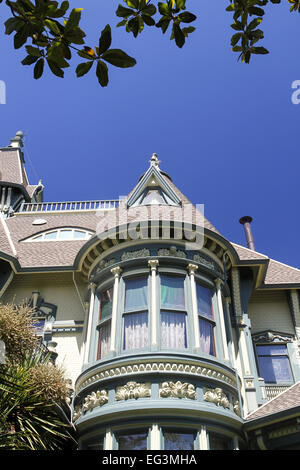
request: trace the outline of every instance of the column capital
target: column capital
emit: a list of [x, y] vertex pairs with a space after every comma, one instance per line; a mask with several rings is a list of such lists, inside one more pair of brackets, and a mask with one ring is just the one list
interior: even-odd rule
[[194, 274], [196, 270], [197, 271], [198, 270], [198, 266], [195, 264], [191, 263], [187, 265], [187, 269], [189, 272], [189, 274]]
[[156, 270], [159, 264], [159, 260], [155, 259], [150, 259], [152, 260], [148, 260], [148, 267], [152, 268], [150, 269], [152, 270]]
[[93, 290], [96, 288], [96, 284], [92, 282], [91, 281], [88, 285], [88, 289], [92, 291]]
[[216, 285], [217, 289], [220, 289], [223, 283], [223, 282], [220, 278], [216, 278], [214, 281], [215, 285]]
[[230, 296], [226, 296], [228, 297], [225, 297], [225, 301], [226, 303], [230, 304], [232, 301]]
[[111, 269], [111, 273], [116, 277], [114, 278], [118, 278], [120, 275], [122, 271], [122, 269], [118, 266], [116, 267], [115, 267]]

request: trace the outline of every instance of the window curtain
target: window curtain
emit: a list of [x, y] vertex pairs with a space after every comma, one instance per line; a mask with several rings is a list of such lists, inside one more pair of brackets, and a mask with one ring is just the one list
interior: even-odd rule
[[100, 325], [99, 334], [99, 339], [98, 350], [97, 359], [99, 359], [105, 357], [108, 353], [110, 348], [111, 336], [111, 322], [109, 321], [101, 326]]
[[142, 313], [136, 313], [124, 315], [124, 350], [135, 349], [139, 349], [148, 346], [148, 312], [144, 312]]
[[162, 347], [167, 348], [186, 348], [187, 344], [186, 339], [186, 323], [185, 314], [181, 313], [175, 313], [164, 311], [161, 314], [161, 343]]
[[212, 304], [212, 294], [210, 289], [202, 286], [197, 283], [196, 284], [197, 299], [198, 309], [198, 313], [208, 318], [209, 318], [213, 319]]
[[213, 331], [213, 327], [211, 323], [201, 318], [199, 318], [200, 340], [200, 348], [202, 352], [207, 353], [205, 354], [215, 355], [214, 350]]
[[138, 310], [142, 309], [147, 308], [147, 278], [140, 278], [138, 279], [133, 279], [126, 281], [125, 304], [125, 312], [129, 311]]
[[114, 288], [110, 288], [100, 293], [100, 298], [99, 321], [104, 319], [110, 317], [112, 313], [113, 290], [113, 289]]
[[288, 356], [287, 355], [287, 349], [285, 345], [265, 345], [261, 346], [257, 346], [258, 357], [260, 373], [264, 379], [266, 383], [272, 383], [289, 382], [293, 381], [293, 379]]
[[185, 310], [184, 287], [184, 279], [177, 277], [161, 276], [161, 304], [162, 308], [166, 308], [177, 309]]

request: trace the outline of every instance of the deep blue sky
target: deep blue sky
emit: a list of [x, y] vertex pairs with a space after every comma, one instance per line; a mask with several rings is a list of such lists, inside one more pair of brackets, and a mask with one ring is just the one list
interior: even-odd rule
[[[138, 60], [135, 68], [123, 70], [110, 67], [110, 85], [105, 89], [100, 87], [93, 72], [77, 80], [74, 66], [66, 71], [66, 77], [63, 81], [46, 71], [42, 79], [35, 81], [32, 77], [32, 68], [19, 64], [26, 53], [12, 50], [13, 36], [0, 35], [1, 65], [0, 79], [7, 83], [7, 105], [0, 105], [0, 146], [6, 146], [19, 128], [27, 134], [25, 153], [27, 171], [32, 184], [43, 178], [46, 201], [104, 199], [115, 198], [128, 193], [148, 166], [152, 152], [158, 153], [162, 168], [172, 176], [174, 183], [195, 203], [205, 203], [205, 215], [225, 237], [236, 243], [245, 244], [243, 229], [237, 220], [244, 215], [251, 215], [254, 220], [252, 225], [257, 250], [284, 263], [300, 268], [300, 252], [298, 248], [299, 216], [299, 139], [300, 105], [291, 104], [292, 82], [300, 78], [300, 56], [298, 51], [300, 14], [289, 14], [289, 3], [268, 6], [262, 28], [265, 32], [264, 46], [272, 52], [267, 56], [254, 56], [250, 66], [237, 62], [237, 55], [230, 51], [231, 14], [224, 11], [228, 1], [189, 0], [190, 9], [198, 15], [196, 30], [181, 50], [156, 28], [149, 28], [136, 40], [121, 28], [113, 29], [113, 47], [120, 47]], [[112, 15], [120, 1], [77, 0], [70, 3], [75, 7], [84, 7], [82, 27], [88, 32], [88, 41], [91, 46], [97, 44], [99, 33], [109, 21], [114, 26], [119, 20]], [[1, 4], [1, 17], [7, 17], [7, 7]]]

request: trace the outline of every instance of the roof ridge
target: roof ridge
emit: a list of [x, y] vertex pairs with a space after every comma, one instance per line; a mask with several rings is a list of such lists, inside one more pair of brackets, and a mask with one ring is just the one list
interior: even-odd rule
[[251, 252], [252, 253], [256, 253], [260, 255], [260, 256], [264, 256], [267, 259], [272, 259], [270, 258], [266, 255], [255, 250], [255, 251], [248, 248], [242, 245], [232, 242], [230, 243], [233, 245], [238, 246], [246, 250]]
[[284, 390], [270, 400], [269, 400], [265, 403], [259, 407], [255, 410], [250, 413], [246, 416], [246, 420], [253, 414], [257, 412], [257, 411], [262, 409], [271, 403], [276, 400], [285, 393], [286, 393], [296, 386], [296, 385], [300, 384], [300, 380], [289, 387], [287, 388], [289, 389]]

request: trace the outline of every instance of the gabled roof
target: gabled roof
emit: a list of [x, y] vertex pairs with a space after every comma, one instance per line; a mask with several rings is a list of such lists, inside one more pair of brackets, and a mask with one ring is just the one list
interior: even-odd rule
[[299, 381], [260, 407], [256, 410], [250, 413], [246, 418], [246, 422], [251, 422], [255, 420], [276, 414], [281, 412], [288, 411], [288, 410], [292, 411], [300, 406], [300, 381]]

